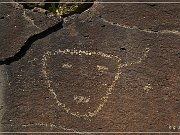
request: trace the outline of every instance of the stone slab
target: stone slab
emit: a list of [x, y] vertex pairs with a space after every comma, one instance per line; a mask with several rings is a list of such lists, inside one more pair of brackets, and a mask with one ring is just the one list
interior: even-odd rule
[[[138, 19], [144, 16], [140, 14], [142, 10], [147, 10], [148, 5], [140, 4], [136, 15], [135, 8], [130, 5], [125, 5], [124, 8], [121, 4], [105, 6], [107, 4], [100, 4], [96, 3], [88, 10], [79, 15], [75, 15], [64, 19], [63, 28], [43, 38], [32, 43], [31, 48], [27, 51], [25, 56], [6, 67], [8, 75], [9, 82], [5, 92], [6, 111], [1, 122], [4, 127], [2, 131], [7, 131], [20, 132], [24, 131], [33, 132], [84, 132], [129, 132], [177, 132], [180, 119], [179, 111], [180, 87], [180, 53], [179, 22], [175, 19], [177, 14], [171, 14], [171, 27], [164, 27], [164, 29], [148, 29], [153, 24], [153, 18], [145, 18], [144, 24]], [[120, 19], [122, 16], [121, 12], [124, 13], [134, 14], [134, 19], [129, 18], [125, 15], [125, 19]], [[167, 11], [177, 8], [179, 12], [178, 4], [165, 7]], [[153, 11], [143, 13], [145, 17], [157, 12]], [[164, 9], [164, 4], [160, 4], [158, 10], [159, 12]], [[159, 19], [165, 14], [161, 13], [157, 18]], [[111, 15], [109, 11], [115, 10]], [[176, 127], [174, 130], [172, 126]], [[152, 23], [146, 23], [147, 21]]]
[[28, 39], [29, 38], [34, 35], [42, 32], [58, 23], [62, 21], [62, 19], [55, 17], [50, 17], [43, 13], [35, 12], [28, 10], [25, 9], [17, 4], [5, 3], [0, 3], [0, 39], [1, 43], [0, 50], [0, 60], [3, 61], [8, 58], [14, 56], [21, 48]]

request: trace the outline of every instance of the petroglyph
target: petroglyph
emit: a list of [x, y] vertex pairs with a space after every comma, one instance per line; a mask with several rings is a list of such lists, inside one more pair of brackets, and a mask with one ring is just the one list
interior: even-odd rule
[[77, 131], [74, 129], [67, 128], [63, 126], [58, 124], [59, 125], [51, 123], [46, 123], [42, 122], [40, 123], [27, 124], [17, 125], [18, 124], [14, 125], [12, 124], [9, 126], [23, 127], [27, 128], [28, 127], [37, 126], [48, 127], [56, 129], [62, 129], [62, 130], [76, 133], [80, 132], [78, 131]]
[[151, 50], [148, 48], [146, 48], [144, 53], [142, 57], [140, 58], [139, 59], [139, 60], [134, 62], [128, 63], [128, 61], [125, 65], [124, 63], [122, 67], [132, 66], [130, 65], [132, 65], [141, 63], [144, 59], [145, 61], [145, 57], [146, 59], [148, 52]]
[[23, 12], [23, 17], [34, 26], [39, 29], [40, 29], [36, 24], [35, 26], [34, 20], [30, 18], [30, 17], [26, 15], [26, 11]]
[[75, 100], [77, 104], [82, 103], [88, 103], [90, 99], [90, 97], [86, 97], [80, 96], [75, 95], [74, 97], [74, 101]]
[[[43, 56], [42, 63], [43, 61], [43, 67], [42, 71], [46, 80], [46, 85], [50, 92], [53, 96], [58, 106], [62, 107], [66, 112], [72, 115], [80, 118], [81, 117], [85, 119], [89, 119], [89, 117], [92, 117], [96, 115], [102, 108], [107, 101], [108, 97], [111, 93], [115, 85], [115, 83], [118, 79], [120, 75], [120, 68], [121, 66], [120, 61], [121, 59], [116, 56], [107, 54], [100, 52], [94, 52], [78, 50], [75, 49], [71, 50], [70, 49], [62, 50], [60, 49], [53, 52], [47, 51]], [[49, 77], [47, 70], [47, 63], [49, 58], [56, 55], [77, 55], [82, 57], [83, 55], [86, 56], [99, 56], [103, 58], [106, 58], [115, 60], [118, 64], [117, 69], [117, 73], [116, 73], [113, 81], [112, 82], [112, 83], [105, 93], [106, 93], [104, 97], [101, 98], [101, 101], [98, 106], [95, 110], [90, 112], [90, 111], [83, 114], [81, 114], [78, 112], [72, 112], [69, 106], [68, 106], [57, 98], [58, 97], [55, 91], [52, 87], [52, 83]], [[76, 101], [79, 103], [83, 101], [87, 103], [89, 100], [89, 98], [86, 99], [82, 98], [78, 97], [80, 98], [76, 98]]]
[[[83, 118], [86, 120], [91, 120], [91, 118], [97, 115], [102, 109], [108, 100], [109, 97], [112, 93], [117, 81], [120, 77], [121, 73], [121, 68], [140, 63], [147, 57], [147, 53], [148, 53], [150, 49], [146, 48], [144, 55], [140, 58], [139, 57], [139, 61], [123, 64], [121, 63], [121, 59], [117, 56], [111, 54], [107, 54], [102, 52], [88, 51], [78, 50], [74, 48], [75, 49], [67, 49], [63, 50], [59, 49], [54, 51], [48, 51], [43, 55], [42, 64], [42, 72], [44, 76], [45, 80], [45, 83], [50, 93], [53, 97], [57, 105], [58, 106], [62, 108], [65, 112], [69, 114], [79, 118]], [[94, 68], [88, 66], [91, 66], [93, 60], [97, 63], [97, 59], [104, 61], [109, 64], [106, 60], [112, 61], [112, 65], [113, 64], [115, 63], [114, 68], [117, 70], [109, 69], [106, 64], [106, 66], [104, 65], [100, 65], [104, 62], [102, 62], [99, 64], [96, 63], [96, 72], [111, 71], [111, 73], [115, 76], [107, 76], [106, 79], [108, 80], [102, 80], [102, 78], [106, 78], [103, 75], [100, 81], [105, 81], [98, 84], [98, 81], [90, 82], [89, 81], [90, 80], [83, 80], [82, 78], [82, 84], [81, 82], [82, 87], [85, 81], [87, 81], [87, 85], [84, 86], [86, 88], [81, 88], [83, 93], [86, 89], [89, 94], [89, 95], [78, 96], [76, 95], [72, 97], [73, 100], [78, 106], [75, 107], [75, 103], [71, 103], [71, 105], [68, 105], [68, 103], [64, 102], [62, 98], [57, 95], [57, 91], [58, 92], [63, 89], [57, 88], [53, 85], [55, 83], [50, 79], [52, 78], [50, 72], [51, 74], [48, 62], [57, 57], [62, 57], [69, 60], [71, 56], [73, 61], [76, 58], [80, 58], [80, 63], [82, 59], [83, 58], [87, 59], [90, 61], [90, 65], [86, 65], [81, 64], [76, 67], [79, 68], [75, 71], [83, 70], [82, 71], [87, 68], [91, 69], [92, 68], [94, 70], [90, 71], [87, 73], [87, 77], [91, 78], [92, 74], [95, 72]], [[104, 91], [102, 95], [98, 101], [97, 106], [93, 109], [94, 104], [90, 98], [90, 94], [94, 94], [94, 93], [90, 91], [96, 89], [95, 93], [98, 89], [102, 88]], [[63, 79], [67, 79], [67, 76], [65, 76], [66, 78], [61, 78], [64, 86], [64, 83], [66, 83], [66, 93], [76, 88], [75, 86], [76, 86], [75, 80], [72, 81], [74, 86], [75, 87], [69, 86], [71, 78], [71, 75], [69, 79], [64, 82], [63, 83]], [[80, 109], [75, 111], [74, 108], [80, 108], [84, 103], [88, 104], [91, 103], [90, 109], [92, 106], [93, 110], [89, 110], [85, 112], [80, 112]], [[67, 64], [63, 64], [62, 68], [74, 70], [76, 69], [73, 67], [77, 65]], [[80, 91], [78, 86], [78, 90], [75, 92], [80, 92]], [[68, 99], [71, 99], [71, 96], [69, 96]], [[60, 73], [63, 75], [64, 71]], [[110, 63], [111, 67], [109, 68], [112, 68], [112, 66]], [[95, 78], [98, 76], [99, 78], [98, 74]], [[78, 59], [77, 62], [79, 62]], [[67, 73], [70, 74], [70, 72]], [[79, 79], [76, 80], [79, 81]], [[62, 96], [63, 92], [61, 95]], [[93, 97], [96, 98], [98, 97]], [[72, 106], [74, 107], [69, 107]]]
[[103, 20], [104, 22], [109, 24], [115, 26], [127, 29], [136, 30], [142, 31], [147, 33], [151, 33], [158, 34], [158, 33], [165, 34], [174, 34], [178, 36], [180, 36], [180, 31], [174, 30], [163, 30], [159, 31], [155, 32], [157, 31], [153, 31], [146, 29], [141, 29], [136, 26], [129, 26], [125, 25], [112, 22], [107, 20], [103, 18], [101, 18], [102, 22]]
[[150, 90], [154, 88], [151, 86], [152, 85], [148, 83], [146, 86], [145, 85], [143, 89], [147, 92], [145, 93], [149, 93]]
[[97, 69], [101, 72], [107, 71], [108, 69], [108, 67], [104, 66], [97, 65]]
[[67, 68], [67, 69], [72, 67], [72, 64], [67, 63], [62, 65], [63, 68]]

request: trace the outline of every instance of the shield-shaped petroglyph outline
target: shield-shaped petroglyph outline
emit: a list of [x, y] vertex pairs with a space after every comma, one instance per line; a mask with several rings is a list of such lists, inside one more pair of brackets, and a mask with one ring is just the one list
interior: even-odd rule
[[[144, 55], [139, 61], [132, 63], [121, 64], [121, 59], [117, 56], [111, 54], [107, 54], [102, 52], [89, 51], [85, 51], [73, 49], [67, 49], [63, 50], [59, 49], [54, 51], [48, 51], [45, 53], [44, 54], [42, 60], [42, 72], [44, 76], [46, 85], [48, 90], [55, 100], [58, 106], [62, 107], [66, 113], [70, 114], [79, 118], [83, 118], [87, 120], [91, 120], [89, 119], [97, 115], [102, 109], [105, 104], [108, 100], [109, 96], [111, 95], [114, 88], [118, 79], [120, 78], [121, 72], [121, 68], [129, 66], [135, 64], [141, 63], [142, 60], [147, 57], [147, 53], [148, 53], [150, 49], [148, 48], [146, 48]], [[58, 100], [57, 96], [53, 88], [52, 87], [51, 82], [48, 75], [47, 70], [47, 61], [51, 56], [60, 55], [58, 54], [67, 55], [78, 55], [95, 56], [100, 56], [104, 58], [108, 58], [114, 60], [118, 63], [117, 67], [117, 71], [111, 84], [106, 91], [106, 92], [105, 96], [101, 98], [101, 103], [99, 103], [97, 108], [94, 111], [82, 114], [81, 114], [78, 112], [72, 112], [70, 108], [65, 104]]]

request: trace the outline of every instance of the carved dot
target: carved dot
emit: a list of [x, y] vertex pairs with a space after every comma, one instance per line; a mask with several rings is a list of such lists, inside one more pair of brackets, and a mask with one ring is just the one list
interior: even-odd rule
[[45, 100], [48, 100], [49, 98], [50, 97], [45, 97]]
[[125, 51], [126, 51], [126, 48], [120, 48], [120, 50]]
[[105, 27], [107, 25], [103, 25], [100, 27]]
[[85, 38], [88, 38], [90, 36], [88, 35], [84, 35]]

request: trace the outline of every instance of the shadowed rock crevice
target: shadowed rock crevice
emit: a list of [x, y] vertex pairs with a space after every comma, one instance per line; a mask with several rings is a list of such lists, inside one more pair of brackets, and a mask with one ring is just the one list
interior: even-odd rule
[[[8, 65], [16, 61], [17, 61], [22, 58], [31, 47], [31, 46], [34, 42], [47, 36], [50, 34], [59, 30], [64, 27], [62, 26], [63, 22], [63, 20], [62, 22], [60, 22], [53, 26], [45, 30], [44, 31], [34, 35], [27, 39], [27, 40], [21, 48], [14, 56], [6, 58], [7, 59], [1, 60], [0, 61], [0, 65]], [[70, 14], [61, 16], [63, 17], [67, 17], [74, 14], [80, 14], [91, 7], [93, 4], [93, 3], [83, 3], [78, 9]], [[33, 3], [23, 3], [23, 7], [30, 10], [34, 8], [35, 7], [41, 8], [47, 11], [48, 6], [50, 6], [50, 3], [46, 3], [43, 5], [44, 4], [38, 5], [38, 3], [33, 5]], [[22, 2], [24, 1], [18, 0], [14, 0], [17, 2]], [[93, 0], [91, 0], [91, 2], [95, 1]], [[54, 1], [52, 2], [56, 2], [58, 1]], [[2, 18], [0, 18], [0, 19], [4, 19]]]
[[63, 25], [63, 21], [61, 22], [60, 22], [53, 26], [40, 33], [34, 35], [29, 38], [21, 48], [19, 52], [17, 52], [14, 56], [7, 58], [3, 61], [0, 61], [0, 65], [8, 65], [14, 62], [19, 60], [20, 59], [24, 56], [25, 56], [25, 55], [30, 48], [32, 44], [36, 41], [45, 37], [61, 29], [62, 27], [63, 29], [62, 23]]

